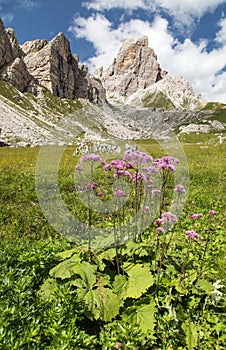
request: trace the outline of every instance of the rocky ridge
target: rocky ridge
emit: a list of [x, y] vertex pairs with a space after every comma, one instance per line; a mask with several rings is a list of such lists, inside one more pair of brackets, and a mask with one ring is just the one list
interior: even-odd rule
[[13, 29], [5, 29], [3, 23], [0, 18], [0, 79], [10, 83], [22, 92], [27, 91], [37, 95], [39, 85], [46, 87], [52, 94], [61, 98], [68, 98], [73, 99], [80, 98], [85, 98], [96, 103], [100, 103], [100, 98], [105, 98], [105, 92], [102, 85], [96, 80], [91, 78], [87, 73], [87, 67], [79, 64], [77, 55], [71, 53], [70, 45], [68, 39], [61, 32], [49, 42], [46, 40], [36, 40], [24, 43], [22, 46], [19, 45], [14, 33]]
[[[79, 62], [78, 55], [72, 54], [68, 40], [61, 32], [50, 41], [44, 40], [36, 40], [27, 42], [20, 46], [12, 29], [5, 29], [0, 19], [0, 144], [19, 145], [29, 145], [33, 146], [53, 143], [61, 144], [74, 142], [79, 134], [85, 135], [90, 134], [98, 138], [102, 135], [126, 139], [151, 138], [167, 138], [167, 133], [176, 128], [183, 132], [183, 127], [190, 124], [194, 125], [209, 118], [214, 112], [194, 110], [204, 105], [201, 96], [195, 95], [190, 84], [182, 78], [171, 77], [164, 71], [159, 66], [155, 52], [148, 45], [147, 37], [143, 37], [137, 40], [129, 39], [124, 41], [118, 55], [106, 71], [102, 69], [96, 70], [93, 76], [89, 76], [87, 67]], [[209, 124], [209, 130], [224, 130], [225, 124]]]

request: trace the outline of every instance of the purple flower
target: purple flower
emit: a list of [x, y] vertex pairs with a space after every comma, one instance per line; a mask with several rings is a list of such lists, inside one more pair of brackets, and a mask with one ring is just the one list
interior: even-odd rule
[[109, 164], [105, 163], [103, 166], [104, 170], [107, 171], [111, 170], [111, 164]]
[[138, 168], [141, 164], [145, 163], [154, 161], [153, 160], [153, 158], [149, 155], [147, 153], [138, 151], [133, 151], [135, 152], [125, 154], [123, 158], [123, 159], [128, 160], [132, 162], [132, 164], [135, 164]]
[[81, 165], [78, 165], [74, 168], [78, 171], [82, 171], [83, 169]]
[[164, 229], [161, 227], [157, 227], [156, 231], [159, 233], [162, 232], [164, 232]]
[[159, 169], [161, 170], [168, 169], [170, 171], [175, 172], [176, 170], [173, 164], [175, 164], [179, 163], [179, 160], [176, 158], [169, 156], [164, 156], [161, 158], [159, 158], [154, 161], [153, 164], [154, 165]]
[[186, 193], [186, 191], [184, 187], [181, 185], [180, 184], [176, 185], [176, 187], [174, 189], [175, 192], [180, 193]]
[[200, 213], [196, 214], [193, 213], [192, 215], [191, 213], [189, 217], [192, 219], [198, 219], [204, 216], [203, 215], [203, 214]]
[[209, 215], [217, 215], [218, 213], [218, 212], [212, 209], [211, 211], [210, 209], [209, 213], [208, 211]]
[[102, 162], [102, 158], [99, 155], [95, 154], [88, 154], [90, 155], [85, 155], [81, 157], [80, 162], [81, 163], [86, 162], [84, 161], [98, 162]]
[[149, 207], [148, 206], [144, 206], [143, 209], [143, 211], [148, 211], [149, 209]]
[[91, 188], [93, 190], [97, 188], [98, 186], [99, 185], [95, 182], [92, 181], [87, 184], [89, 188]]
[[116, 188], [114, 191], [114, 196], [117, 197], [126, 197], [126, 195], [123, 191]]
[[152, 189], [152, 194], [153, 196], [161, 194], [161, 191], [156, 189], [154, 189], [153, 191]]
[[159, 218], [155, 220], [154, 223], [155, 225], [159, 226], [163, 224], [164, 222], [163, 218]]
[[185, 236], [191, 239], [194, 239], [199, 240], [201, 238], [198, 234], [198, 233], [193, 230], [189, 230], [185, 232]]
[[132, 176], [128, 171], [124, 171], [124, 174], [123, 175], [129, 179], [133, 178], [132, 177]]
[[95, 195], [99, 197], [103, 197], [104, 195], [104, 193], [103, 192], [99, 192]]
[[167, 220], [168, 223], [172, 224], [178, 221], [178, 220], [177, 216], [170, 212], [164, 212], [166, 213], [162, 213], [161, 217], [164, 221], [164, 224]]

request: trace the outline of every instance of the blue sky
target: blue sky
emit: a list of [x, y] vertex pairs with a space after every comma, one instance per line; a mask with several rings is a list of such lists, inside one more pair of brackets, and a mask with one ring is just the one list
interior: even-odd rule
[[90, 73], [97, 67], [103, 66], [107, 68], [115, 57], [123, 40], [129, 37], [136, 39], [143, 35], [147, 35], [149, 39], [149, 44], [156, 52], [161, 68], [168, 71], [171, 76], [182, 76], [190, 81], [195, 91], [202, 94], [207, 101], [218, 101], [226, 103], [226, 0], [89, 0], [0, 0], [0, 14], [6, 27], [12, 27], [15, 31], [20, 44], [28, 40], [41, 39], [51, 40], [59, 32], [63, 32], [69, 39], [73, 53], [78, 53], [81, 62], [88, 65]]

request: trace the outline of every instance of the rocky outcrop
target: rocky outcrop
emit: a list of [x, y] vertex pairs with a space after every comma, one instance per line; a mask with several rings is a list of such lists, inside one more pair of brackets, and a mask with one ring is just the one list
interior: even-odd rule
[[12, 62], [15, 58], [16, 56], [12, 46], [8, 35], [4, 27], [3, 23], [0, 18], [0, 68], [5, 64]]
[[22, 58], [17, 57], [11, 64], [4, 65], [1, 71], [1, 75], [4, 80], [10, 83], [14, 86], [19, 90], [22, 91], [26, 90], [29, 84], [33, 79], [30, 75], [24, 62]]
[[195, 94], [190, 83], [181, 77], [172, 77], [167, 75], [162, 79], [144, 90], [140, 89], [128, 98], [127, 103], [138, 106], [142, 106], [146, 108], [157, 107], [167, 109], [180, 108], [193, 110], [203, 108], [207, 102], [204, 102], [201, 95]]
[[46, 45], [44, 42], [37, 41], [29, 44], [27, 43], [25, 47], [28, 53], [24, 58], [24, 61], [31, 76], [55, 95], [61, 97], [74, 98], [74, 91], [77, 65], [71, 53], [69, 43], [68, 41], [62, 33], [60, 33]]
[[0, 78], [10, 83], [22, 92], [27, 91], [35, 94], [39, 91], [38, 86], [43, 86], [56, 96], [63, 98], [75, 99], [80, 98], [87, 99], [97, 104], [102, 104], [107, 100], [112, 103], [118, 102], [136, 105], [147, 108], [154, 107], [160, 107], [165, 109], [182, 108], [193, 109], [201, 107], [205, 104], [199, 95], [195, 95], [190, 84], [182, 78], [169, 77], [166, 71], [161, 70], [154, 50], [148, 46], [148, 38], [144, 36], [137, 40], [131, 39], [124, 40], [117, 56], [107, 70], [99, 69], [95, 71], [92, 77], [88, 76], [88, 67], [79, 63], [78, 55], [72, 55], [69, 42], [62, 32], [50, 41], [44, 40], [29, 41], [20, 46], [17, 41], [13, 29], [5, 29], [0, 19]]
[[52, 94], [59, 97], [72, 99], [82, 97], [80, 98], [89, 99], [94, 102], [99, 104], [106, 99], [104, 90], [102, 84], [95, 81], [88, 76], [88, 68], [84, 65], [79, 64], [78, 56], [71, 53], [70, 45], [68, 39], [61, 32], [49, 42], [46, 40], [39, 40], [29, 41], [25, 43], [20, 47], [16, 39], [13, 29], [5, 29], [0, 19], [0, 78], [10, 83], [22, 92], [26, 90], [33, 93], [37, 92], [37, 85], [41, 85], [48, 89]]
[[148, 38], [145, 36], [137, 40], [130, 39], [126, 39], [123, 43], [116, 58], [107, 70], [100, 69], [95, 71], [93, 75], [101, 80], [106, 90], [108, 99], [112, 101], [125, 101], [126, 98], [140, 89], [145, 89], [162, 79], [167, 73], [162, 71], [159, 66], [154, 50], [148, 47]]

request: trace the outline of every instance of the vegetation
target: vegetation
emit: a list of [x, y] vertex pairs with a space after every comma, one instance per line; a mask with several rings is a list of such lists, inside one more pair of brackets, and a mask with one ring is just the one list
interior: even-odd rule
[[[145, 216], [150, 208], [144, 200], [146, 182], [138, 176], [140, 169], [135, 157], [124, 159], [125, 164], [118, 160], [115, 166], [122, 165], [123, 169], [113, 167], [112, 159], [103, 164], [98, 158], [80, 158], [73, 156], [74, 148], [69, 146], [62, 156], [59, 169], [59, 185], [62, 197], [69, 211], [83, 223], [103, 234], [108, 229], [113, 235], [113, 245], [102, 244], [99, 249], [94, 249], [88, 231], [83, 243], [78, 245], [56, 232], [45, 218], [38, 201], [35, 182], [36, 162], [39, 148], [18, 149], [0, 148], [0, 252], [1, 265], [0, 282], [0, 343], [2, 349], [83, 349], [172, 350], [209, 349], [222, 350], [226, 341], [224, 312], [225, 308], [225, 238], [224, 234], [225, 206], [225, 145], [202, 139], [203, 144], [197, 144], [199, 135], [184, 144], [190, 175], [190, 187], [183, 213], [176, 219], [169, 212], [169, 203], [174, 195], [183, 197], [185, 193], [183, 187], [176, 187], [173, 176], [177, 166], [172, 159], [162, 158], [165, 152], [154, 141], [140, 140], [137, 144], [155, 159], [159, 158], [157, 169], [161, 182], [153, 180], [153, 190], [160, 191], [155, 218], [143, 226]], [[105, 217], [96, 206], [95, 201], [106, 207], [110, 199], [118, 206], [116, 211], [109, 210]], [[120, 182], [121, 174], [118, 170], [128, 171], [127, 180]], [[112, 188], [114, 174], [118, 174], [117, 186]], [[154, 165], [150, 158], [142, 158], [146, 165]], [[130, 168], [125, 165], [129, 161], [136, 164]], [[143, 215], [135, 216], [141, 207]], [[80, 175], [85, 179], [76, 181]]]
[[150, 107], [157, 108], [162, 108], [166, 110], [170, 110], [175, 108], [175, 107], [171, 101], [165, 94], [160, 92], [156, 92], [156, 93], [146, 96], [142, 99], [143, 106], [146, 108], [152, 108]]

